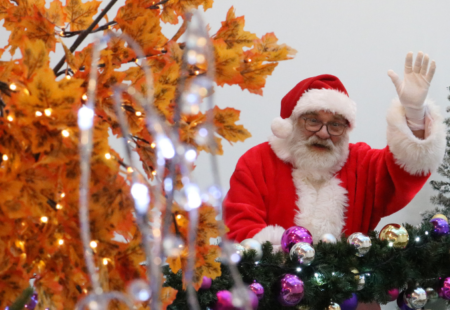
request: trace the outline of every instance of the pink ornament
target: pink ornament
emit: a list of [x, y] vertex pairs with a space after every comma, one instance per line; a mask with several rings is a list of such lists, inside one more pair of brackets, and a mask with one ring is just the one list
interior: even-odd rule
[[234, 310], [234, 308], [232, 302], [232, 295], [230, 291], [224, 290], [222, 291], [218, 291], [216, 295], [217, 299], [217, 301], [213, 308], [215, 310]]
[[301, 242], [308, 243], [312, 245], [313, 244], [312, 235], [307, 229], [300, 226], [293, 226], [284, 231], [284, 232], [281, 239], [281, 246], [284, 252], [289, 253], [292, 246], [296, 244]]
[[210, 289], [212, 284], [212, 279], [208, 277], [204, 276], [202, 282], [200, 289], [205, 290]]
[[255, 294], [258, 300], [261, 300], [264, 296], [264, 287], [259, 283], [255, 282], [249, 285], [249, 289]]
[[393, 288], [388, 291], [388, 295], [390, 296], [390, 301], [393, 301], [397, 299], [399, 295], [399, 291], [398, 288]]
[[298, 304], [302, 299], [304, 295], [304, 285], [302, 281], [295, 275], [290, 274], [286, 274], [281, 277], [278, 284], [278, 296], [277, 298], [281, 305], [286, 306], [294, 306]]
[[445, 278], [442, 286], [439, 292], [439, 297], [440, 297], [446, 300], [450, 300], [450, 277], [446, 277], [448, 278]]

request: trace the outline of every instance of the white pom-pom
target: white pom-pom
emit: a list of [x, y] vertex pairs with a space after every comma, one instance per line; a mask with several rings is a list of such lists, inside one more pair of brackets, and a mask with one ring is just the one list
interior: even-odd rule
[[277, 117], [272, 121], [271, 125], [271, 129], [274, 135], [279, 138], [281, 139], [285, 139], [290, 135], [293, 130], [293, 126], [291, 121], [289, 118], [285, 119], [280, 118], [282, 117]]

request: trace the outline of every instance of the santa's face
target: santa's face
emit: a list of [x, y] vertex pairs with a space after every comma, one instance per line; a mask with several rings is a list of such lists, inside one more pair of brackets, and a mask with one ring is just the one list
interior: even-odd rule
[[[304, 171], [315, 175], [314, 178], [322, 178], [335, 173], [340, 169], [345, 162], [348, 156], [348, 143], [349, 139], [347, 129], [347, 121], [342, 116], [326, 111], [317, 111], [304, 114], [299, 117], [292, 133], [288, 139], [289, 150], [295, 167]], [[329, 133], [336, 134], [340, 129], [344, 129], [340, 135], [331, 135]], [[321, 124], [326, 124], [331, 127], [327, 131], [327, 125], [320, 128]], [[319, 131], [313, 132], [315, 130]]]

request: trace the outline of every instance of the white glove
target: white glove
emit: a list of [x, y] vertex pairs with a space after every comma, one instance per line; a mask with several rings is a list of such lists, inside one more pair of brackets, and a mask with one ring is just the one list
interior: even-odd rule
[[415, 61], [414, 68], [412, 67], [413, 57], [413, 53], [409, 52], [406, 57], [405, 66], [404, 79], [401, 81], [398, 75], [393, 70], [389, 70], [388, 74], [395, 86], [401, 103], [405, 110], [408, 125], [411, 130], [423, 130], [425, 127], [424, 121], [426, 108], [425, 104], [425, 100], [428, 92], [429, 86], [435, 72], [436, 66], [435, 62], [432, 61], [428, 70], [429, 57], [426, 53], [425, 58], [422, 52], [419, 52]]

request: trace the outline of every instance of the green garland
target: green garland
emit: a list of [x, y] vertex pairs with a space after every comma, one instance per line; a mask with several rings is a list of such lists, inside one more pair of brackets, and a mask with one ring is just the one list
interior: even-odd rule
[[[370, 251], [363, 257], [356, 257], [356, 248], [346, 243], [346, 236], [335, 244], [320, 242], [314, 245], [315, 251], [315, 258], [310, 266], [300, 266], [297, 262], [290, 259], [288, 254], [280, 252], [272, 253], [272, 245], [268, 242], [262, 245], [263, 253], [262, 259], [256, 263], [254, 259], [256, 253], [252, 251], [245, 252], [237, 267], [245, 283], [251, 284], [255, 280], [263, 286], [265, 291], [264, 297], [259, 303], [258, 310], [297, 309], [300, 305], [312, 309], [324, 310], [333, 302], [339, 303], [351, 297], [352, 292], [357, 294], [359, 302], [376, 302], [384, 304], [390, 301], [387, 291], [393, 288], [403, 289], [407, 286], [420, 286], [424, 288], [431, 287], [438, 291], [440, 284], [440, 278], [450, 277], [450, 236], [436, 237], [431, 234], [433, 226], [428, 222], [430, 217], [426, 216], [422, 224], [418, 228], [405, 224], [409, 237], [409, 243], [405, 249], [397, 249], [378, 239], [378, 233], [374, 231], [369, 233], [372, 243]], [[305, 283], [305, 296], [297, 307], [283, 307], [277, 301], [277, 293], [272, 289], [280, 276], [286, 273], [295, 274]], [[233, 286], [233, 282], [227, 266], [222, 264], [222, 275], [212, 281], [212, 287], [208, 290], [198, 290], [198, 297], [201, 308], [206, 309], [212, 307], [216, 301], [216, 293], [221, 290], [230, 290]], [[186, 292], [182, 290], [181, 273], [173, 274], [167, 265], [163, 271], [166, 278], [165, 286], [171, 286], [179, 291], [169, 310], [189, 310]], [[354, 268], [365, 275], [365, 287], [357, 292], [357, 280], [350, 270]]]

